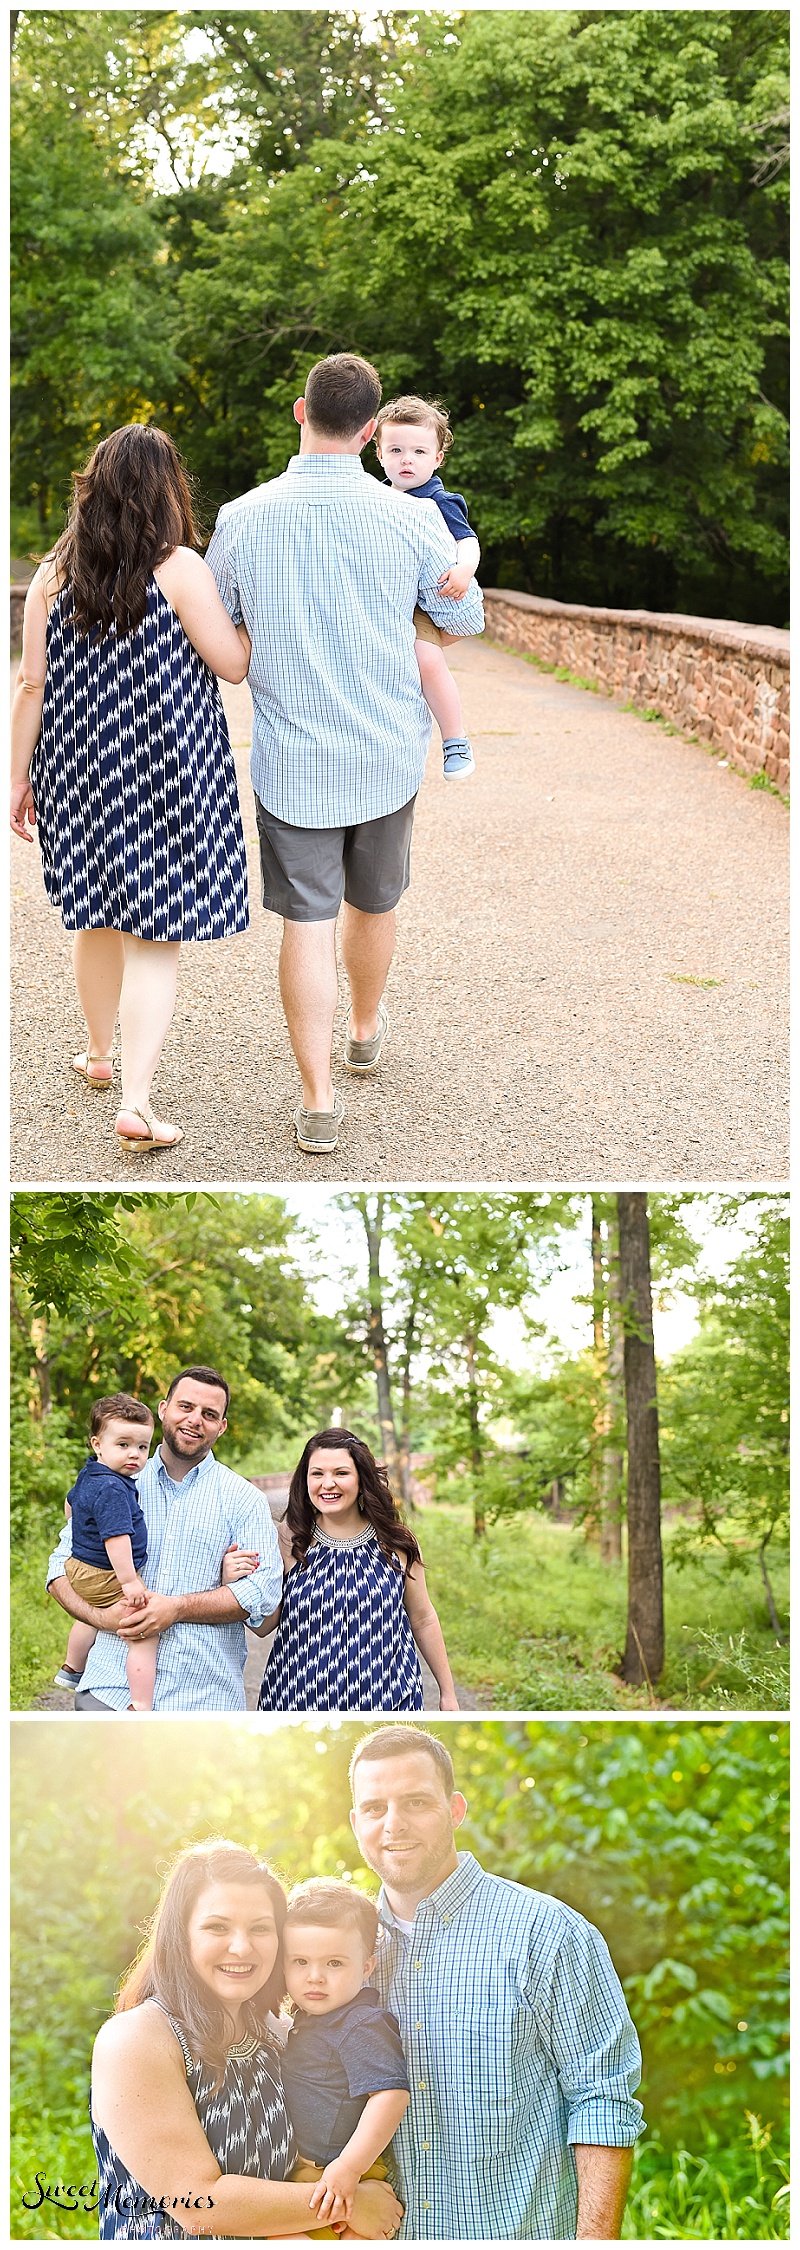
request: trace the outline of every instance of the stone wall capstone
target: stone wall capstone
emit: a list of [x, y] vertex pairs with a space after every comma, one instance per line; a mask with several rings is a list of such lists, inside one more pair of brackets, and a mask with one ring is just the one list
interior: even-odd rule
[[509, 590], [484, 588], [487, 638], [513, 651], [532, 654], [548, 666], [561, 667], [593, 683], [609, 696], [623, 696], [719, 749], [735, 768], [749, 776], [761, 773], [783, 791], [789, 782], [789, 633], [773, 628], [676, 614], [617, 610], [561, 603]]

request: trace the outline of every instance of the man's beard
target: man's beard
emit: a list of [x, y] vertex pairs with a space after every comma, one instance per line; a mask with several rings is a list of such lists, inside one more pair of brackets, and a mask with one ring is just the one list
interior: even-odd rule
[[394, 1852], [379, 1846], [371, 1855], [362, 1844], [360, 1848], [367, 1864], [378, 1874], [388, 1889], [398, 1892], [438, 1887], [444, 1876], [453, 1846], [453, 1831], [448, 1827], [437, 1842], [420, 1843], [407, 1852]]

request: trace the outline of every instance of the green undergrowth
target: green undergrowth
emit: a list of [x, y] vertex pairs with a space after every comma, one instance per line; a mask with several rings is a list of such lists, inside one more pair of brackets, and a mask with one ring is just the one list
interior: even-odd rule
[[[428, 1584], [440, 1617], [455, 1677], [492, 1709], [637, 1709], [650, 1707], [648, 1690], [626, 1689], [613, 1673], [627, 1630], [625, 1567], [604, 1565], [579, 1528], [522, 1515], [491, 1527], [487, 1541], [474, 1542], [467, 1509], [436, 1505], [415, 1518]], [[681, 1569], [669, 1565], [669, 1535], [667, 1531], [665, 1587], [667, 1662], [655, 1693], [659, 1706], [716, 1710], [771, 1710], [788, 1708], [788, 1651], [774, 1641], [755, 1557], [731, 1575], [721, 1558], [708, 1558]], [[789, 1572], [781, 1560], [771, 1574], [780, 1617], [785, 1620]]]
[[[604, 1565], [576, 1526], [554, 1524], [539, 1516], [515, 1517], [491, 1527], [486, 1542], [474, 1542], [467, 1508], [447, 1504], [427, 1507], [415, 1519], [432, 1597], [438, 1609], [455, 1675], [488, 1709], [647, 1709], [649, 1692], [624, 1688], [612, 1671], [626, 1638], [625, 1567]], [[669, 1565], [669, 1533], [667, 1529], [665, 1593], [667, 1663], [656, 1691], [659, 1705], [716, 1710], [771, 1710], [788, 1708], [788, 1651], [774, 1641], [755, 1557], [732, 1575], [719, 1556], [678, 1569]], [[67, 1617], [42, 1589], [50, 1541], [12, 1556], [12, 1708], [25, 1709], [49, 1687], [66, 1651]], [[783, 1559], [774, 1559], [772, 1580], [781, 1621], [787, 1617], [788, 1571]]]
[[747, 2112], [740, 2137], [732, 2144], [710, 2133], [702, 2148], [666, 2147], [655, 2133], [637, 2146], [632, 2186], [622, 2231], [623, 2239], [660, 2240], [763, 2240], [787, 2238], [789, 2229], [788, 2148], [757, 2116]]
[[26, 1709], [42, 1691], [52, 1687], [54, 1675], [64, 1658], [70, 1622], [65, 1612], [44, 1590], [44, 1579], [48, 1560], [56, 1541], [55, 1533], [51, 1541], [46, 1537], [36, 1544], [31, 1543], [25, 1554], [12, 1550], [11, 1573], [11, 1708]]

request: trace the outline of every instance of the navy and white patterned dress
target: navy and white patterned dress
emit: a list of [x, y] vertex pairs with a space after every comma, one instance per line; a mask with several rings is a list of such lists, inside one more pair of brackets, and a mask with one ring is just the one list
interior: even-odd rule
[[[223, 2173], [280, 2181], [288, 2178], [298, 2157], [284, 2102], [281, 2069], [281, 2052], [277, 2042], [245, 2037], [229, 2050], [223, 2081], [215, 2090], [213, 2068], [193, 2058], [178, 2020], [167, 2016], [183, 2052], [187, 2081], [204, 2134]], [[154, 2207], [156, 2200], [141, 2188], [111, 2146], [103, 2129], [90, 2119], [98, 2167], [100, 2239], [154, 2240], [188, 2240], [179, 2222], [169, 2211]]]
[[68, 615], [72, 597], [65, 587], [51, 607], [47, 629], [46, 680], [40, 736], [30, 770], [46, 888], [68, 931], [105, 927], [156, 941], [209, 940], [243, 932], [248, 928], [247, 870], [235, 768], [217, 681], [189, 641], [174, 610], [151, 577], [144, 620], [131, 634], [80, 635]]
[[384, 1557], [372, 1525], [350, 1539], [333, 1537], [318, 1525], [303, 1568], [295, 1566], [285, 1580], [282, 1614], [261, 1687], [259, 1709], [273, 1711], [394, 1711], [423, 1709], [422, 1677], [411, 1627], [403, 1605], [404, 1573]]

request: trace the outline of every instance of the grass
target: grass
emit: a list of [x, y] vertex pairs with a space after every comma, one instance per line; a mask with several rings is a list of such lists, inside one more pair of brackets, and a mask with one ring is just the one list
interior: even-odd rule
[[748, 2112], [745, 2131], [738, 2143], [720, 2142], [712, 2134], [700, 2150], [677, 2146], [668, 2150], [654, 2133], [637, 2147], [631, 2192], [623, 2225], [623, 2239], [754, 2240], [787, 2238], [789, 2230], [788, 2164], [772, 2144], [771, 2128]]
[[[474, 1542], [467, 1508], [436, 1504], [415, 1519], [432, 1597], [438, 1609], [456, 1679], [494, 1709], [641, 1709], [650, 1707], [648, 1691], [624, 1688], [612, 1669], [624, 1644], [626, 1624], [625, 1568], [604, 1565], [576, 1527], [554, 1524], [538, 1516], [509, 1518], [493, 1527], [486, 1542]], [[776, 1710], [788, 1708], [788, 1650], [777, 1645], [770, 1628], [760, 1576], [754, 1559], [732, 1577], [716, 1557], [678, 1569], [669, 1567], [669, 1534], [667, 1530], [665, 1588], [667, 1663], [657, 1689], [658, 1704], [673, 1708]], [[786, 1617], [788, 1569], [781, 1562], [773, 1578], [779, 1614]]]
[[[747, 2143], [720, 2143], [711, 2135], [700, 2148], [665, 2147], [655, 2133], [637, 2147], [632, 2186], [623, 2227], [623, 2239], [754, 2240], [786, 2238], [789, 2228], [787, 2165], [771, 2144], [770, 2129], [749, 2117]], [[87, 2123], [46, 2112], [35, 2124], [23, 2115], [11, 2141], [11, 2240], [97, 2239], [97, 2213], [90, 2208], [96, 2166]], [[51, 2200], [37, 2202], [47, 2185], [54, 2194], [61, 2183], [61, 2201], [78, 2207], [64, 2208]], [[38, 2207], [25, 2209], [22, 2197]]]
[[718, 988], [725, 980], [708, 977], [702, 977], [674, 972], [667, 972], [668, 980], [680, 984], [690, 985], [704, 989]]
[[747, 784], [749, 789], [769, 793], [785, 805], [789, 805], [789, 796], [780, 790], [778, 786], [761, 770], [750, 777]]
[[22, 1555], [12, 1550], [11, 1579], [11, 1633], [12, 1655], [11, 1706], [17, 1709], [28, 1709], [35, 1696], [52, 1686], [54, 1674], [64, 1659], [70, 1621], [57, 1603], [44, 1592], [45, 1569], [57, 1537], [54, 1532], [52, 1542], [46, 1537]]
[[[648, 1709], [648, 1691], [624, 1688], [612, 1672], [626, 1635], [625, 1568], [604, 1565], [577, 1528], [532, 1515], [500, 1520], [483, 1543], [474, 1542], [467, 1507], [436, 1503], [415, 1518], [432, 1597], [439, 1612], [455, 1677], [494, 1709]], [[732, 1576], [715, 1557], [679, 1570], [669, 1567], [669, 1532], [667, 1528], [665, 1590], [668, 1660], [657, 1690], [659, 1704], [677, 1708], [774, 1710], [788, 1708], [788, 1649], [777, 1646], [770, 1628], [760, 1575], [754, 1558]], [[68, 1620], [42, 1588], [50, 1541], [12, 1558], [12, 1709], [25, 1709], [50, 1686], [66, 1649]], [[776, 1559], [773, 1580], [780, 1619], [787, 1616], [788, 1567]]]

